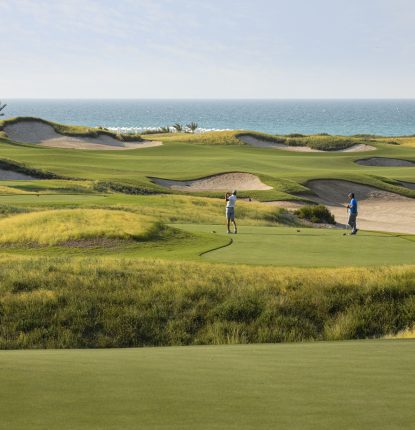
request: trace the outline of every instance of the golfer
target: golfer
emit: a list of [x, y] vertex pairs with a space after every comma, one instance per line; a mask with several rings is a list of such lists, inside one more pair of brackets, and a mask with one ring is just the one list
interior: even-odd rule
[[231, 193], [227, 192], [225, 195], [226, 204], [226, 208], [227, 230], [227, 234], [231, 233], [230, 228], [230, 224], [231, 220], [234, 226], [234, 234], [237, 234], [237, 227], [235, 221], [235, 206], [237, 198], [236, 195], [237, 195], [237, 191], [235, 190]]
[[351, 235], [355, 235], [356, 234], [358, 230], [356, 225], [358, 212], [358, 205], [357, 201], [353, 192], [351, 192], [348, 196], [349, 200], [349, 204], [347, 205], [348, 213], [348, 225], [352, 228]]

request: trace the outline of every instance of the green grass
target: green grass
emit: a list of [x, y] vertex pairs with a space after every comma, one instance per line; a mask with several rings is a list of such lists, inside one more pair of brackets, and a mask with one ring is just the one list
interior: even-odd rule
[[[357, 235], [352, 237], [342, 235], [347, 230], [333, 229], [322, 229], [275, 227], [244, 226], [239, 228], [237, 235], [230, 235], [233, 241], [231, 245], [206, 254], [202, 258], [215, 262], [247, 264], [304, 267], [375, 266], [373, 265], [415, 264], [415, 236], [360, 231]], [[190, 232], [203, 232], [208, 233], [214, 230], [220, 235], [224, 236], [225, 228], [221, 226], [184, 225], [180, 227]]]
[[[407, 159], [415, 161], [415, 153], [410, 143], [399, 145], [389, 145], [379, 138], [377, 143], [370, 143], [377, 147], [377, 151], [358, 153], [295, 153], [265, 148], [254, 148], [247, 145], [197, 144], [202, 139], [223, 139], [222, 135], [204, 137], [199, 135], [180, 135], [172, 134], [168, 136], [155, 136], [151, 138], [164, 140], [164, 145], [141, 150], [115, 151], [79, 151], [14, 144], [0, 138], [0, 159], [10, 160], [65, 177], [80, 178], [96, 181], [111, 181], [115, 183], [129, 185], [145, 192], [172, 192], [150, 182], [149, 176], [176, 179], [190, 179], [225, 172], [239, 171], [257, 174], [263, 182], [274, 188], [268, 191], [241, 192], [241, 196], [250, 196], [262, 200], [285, 199], [293, 198], [293, 194], [308, 190], [303, 185], [310, 179], [331, 178], [349, 180], [370, 185], [406, 195], [415, 197], [415, 191], [399, 186], [397, 180], [415, 182], [415, 168], [361, 166], [353, 162], [358, 159], [375, 156]], [[198, 193], [202, 195], [218, 196], [222, 193]]]
[[90, 255], [115, 255], [120, 256], [156, 258], [197, 259], [201, 253], [229, 244], [229, 239], [222, 236], [214, 236], [203, 233], [190, 233], [167, 226], [158, 219], [137, 213], [131, 210], [109, 209], [83, 209], [37, 210], [28, 212], [21, 208], [5, 206], [0, 213], [0, 253], [9, 254], [66, 256], [70, 255], [83, 256], [86, 252]]
[[[103, 208], [120, 209], [132, 211], [138, 214], [154, 217], [163, 222], [170, 223], [199, 223], [203, 224], [222, 223], [224, 219], [224, 199], [205, 198], [185, 195], [181, 196], [165, 194], [155, 195], [130, 195], [110, 193], [93, 193], [86, 185], [85, 192], [80, 186], [77, 190], [70, 180], [65, 194], [61, 193], [64, 189], [60, 181], [33, 181], [32, 186], [34, 190], [30, 191], [30, 185], [26, 185], [29, 181], [22, 181], [21, 189], [16, 193], [0, 195], [0, 213], [2, 208], [17, 208], [35, 210], [70, 208]], [[239, 201], [238, 206], [238, 217], [244, 224], [251, 225], [256, 224], [269, 225], [277, 223], [286, 224], [295, 223], [295, 219], [282, 209], [253, 202], [247, 202]], [[50, 182], [55, 184], [56, 188], [47, 184]], [[44, 183], [44, 188], [41, 188], [40, 183]]]
[[414, 428], [415, 412], [413, 405], [415, 394], [415, 382], [413, 369], [414, 341], [361, 341], [353, 342], [271, 345], [135, 349], [126, 350], [12, 351], [0, 353], [0, 398], [1, 428], [11, 430], [58, 428], [63, 430], [126, 429], [212, 430], [216, 429], [255, 430], [274, 428], [292, 430], [352, 429], [385, 430]]

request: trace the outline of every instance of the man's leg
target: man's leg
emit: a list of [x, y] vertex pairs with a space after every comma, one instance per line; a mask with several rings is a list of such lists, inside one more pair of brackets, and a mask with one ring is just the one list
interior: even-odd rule
[[352, 233], [355, 234], [357, 233], [357, 215], [354, 215], [354, 219]]
[[348, 223], [352, 229], [351, 234], [356, 234], [356, 215], [354, 214], [350, 214]]
[[234, 227], [234, 232], [236, 235], [237, 231], [237, 226], [235, 220], [234, 219], [232, 220]]

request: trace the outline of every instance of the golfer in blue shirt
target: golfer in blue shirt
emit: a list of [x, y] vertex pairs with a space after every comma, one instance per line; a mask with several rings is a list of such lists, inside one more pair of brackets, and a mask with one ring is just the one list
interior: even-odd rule
[[358, 212], [358, 204], [356, 199], [354, 193], [350, 193], [348, 196], [349, 200], [349, 204], [347, 205], [348, 213], [348, 225], [352, 228], [351, 235], [355, 235], [358, 231], [356, 223]]

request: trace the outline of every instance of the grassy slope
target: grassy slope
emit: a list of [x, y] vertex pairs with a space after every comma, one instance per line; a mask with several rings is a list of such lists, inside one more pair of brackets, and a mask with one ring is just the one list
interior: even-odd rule
[[[7, 214], [17, 210], [44, 210], [50, 208], [101, 208], [122, 209], [145, 215], [154, 217], [163, 222], [174, 223], [178, 222], [185, 223], [199, 223], [203, 224], [224, 223], [224, 199], [214, 199], [191, 196], [161, 195], [151, 195], [147, 196], [139, 195], [107, 194], [94, 194], [87, 189], [85, 193], [74, 193], [71, 184], [68, 193], [62, 193], [62, 189], [57, 188], [49, 190], [44, 189], [35, 194], [21, 193], [20, 188], [18, 193], [4, 195], [0, 195], [0, 215], [3, 208]], [[253, 202], [248, 203], [242, 201], [238, 202], [238, 219], [247, 225], [259, 224], [264, 225], [274, 224], [278, 222], [285, 224], [292, 222], [292, 217], [287, 215], [283, 210], [271, 206]], [[33, 184], [34, 189], [39, 190], [40, 186]]]
[[112, 239], [142, 241], [150, 240], [161, 234], [163, 226], [153, 218], [145, 217], [129, 212], [117, 210], [93, 209], [72, 209], [70, 210], [55, 210], [35, 212], [10, 216], [0, 220], [0, 245], [4, 246], [17, 245], [33, 245], [48, 246], [71, 241], [82, 241], [92, 239]]
[[414, 341], [359, 341], [361, 342], [205, 347], [134, 349], [127, 350], [11, 351], [0, 353], [0, 400], [1, 428], [14, 430], [55, 428], [84, 430], [105, 429], [188, 430], [252, 430], [277, 428], [290, 430], [355, 429], [372, 429], [385, 430], [414, 428], [415, 412], [413, 405], [415, 394], [415, 382], [413, 369]]
[[[265, 227], [251, 226], [240, 228], [237, 235], [232, 235], [233, 243], [229, 246], [206, 254], [202, 256], [212, 262], [254, 264], [284, 266], [307, 267], [368, 266], [374, 265], [415, 264], [415, 237], [362, 231], [355, 237], [343, 236], [344, 230], [332, 229], [317, 229], [305, 228], [297, 229], [282, 227]], [[181, 227], [192, 232], [204, 232], [208, 233], [215, 229], [221, 234], [226, 230], [221, 226], [210, 226], [188, 225]]]
[[183, 261], [128, 258], [119, 253], [116, 257], [100, 257], [84, 249], [79, 257], [42, 257], [38, 251], [36, 257], [0, 255], [0, 349], [41, 348], [118, 347], [205, 344], [289, 342], [311, 340], [338, 340], [385, 336], [415, 326], [415, 286], [413, 282], [415, 266], [401, 266], [365, 268], [311, 269], [244, 266], [232, 267], [228, 265]]
[[[378, 265], [415, 264], [415, 237], [408, 235], [397, 235], [369, 232], [361, 232], [355, 238], [342, 235], [345, 230], [254, 226], [240, 226], [238, 235], [225, 235], [225, 225], [173, 224], [178, 230], [164, 227], [154, 218], [141, 214], [138, 207], [124, 208], [128, 210], [82, 209], [44, 210], [14, 215], [6, 212], [0, 222], [0, 252], [35, 255], [83, 255], [85, 245], [90, 255], [109, 255], [200, 260], [200, 254], [204, 252], [203, 258], [215, 262], [304, 267], [370, 266]], [[196, 206], [193, 210], [211, 211], [215, 209]], [[217, 215], [222, 215], [220, 208], [217, 208]], [[89, 240], [94, 242], [87, 245], [83, 243]], [[152, 211], [146, 205], [147, 214]], [[182, 212], [182, 216], [192, 217]], [[156, 206], [154, 214], [160, 209]], [[217, 248], [221, 248], [211, 252], [206, 252]]]
[[263, 200], [292, 198], [288, 193], [305, 191], [300, 184], [314, 178], [340, 178], [369, 184], [415, 197], [415, 191], [400, 187], [394, 180], [403, 180], [415, 183], [415, 167], [372, 167], [356, 165], [353, 161], [364, 157], [382, 156], [415, 160], [415, 154], [412, 147], [383, 144], [376, 144], [378, 151], [367, 153], [293, 153], [264, 148], [253, 148], [246, 145], [203, 145], [168, 141], [162, 146], [143, 150], [121, 151], [80, 151], [12, 145], [3, 140], [0, 144], [0, 158], [14, 160], [65, 176], [97, 180], [110, 180], [143, 187], [161, 192], [162, 188], [151, 183], [146, 176], [156, 176], [175, 179], [189, 179], [223, 172], [236, 171], [252, 172], [259, 175], [264, 182], [274, 187], [274, 190], [241, 193]]
[[169, 227], [161, 223], [159, 219], [136, 213], [131, 210], [109, 209], [86, 209], [82, 208], [54, 210], [38, 210], [27, 213], [19, 213], [22, 209], [27, 211], [29, 208], [5, 207], [10, 211], [5, 210], [0, 219], [0, 253], [7, 254], [49, 255], [97, 255], [137, 256], [155, 258], [197, 259], [201, 253], [229, 244], [229, 237], [209, 235], [203, 232], [191, 233]]

